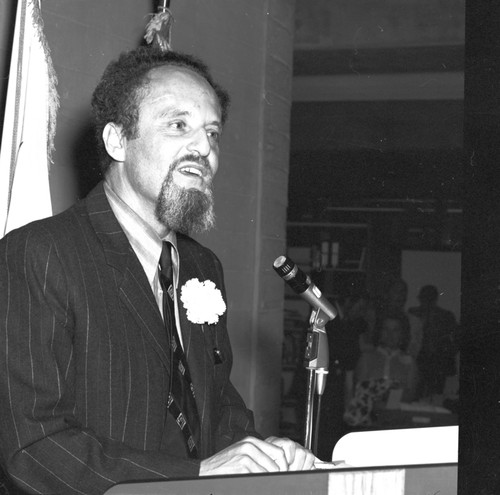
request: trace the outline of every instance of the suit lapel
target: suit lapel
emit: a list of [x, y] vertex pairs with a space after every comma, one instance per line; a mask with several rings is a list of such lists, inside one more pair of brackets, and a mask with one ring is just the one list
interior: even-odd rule
[[102, 182], [88, 195], [86, 203], [90, 221], [102, 245], [107, 262], [111, 266], [117, 270], [117, 278], [116, 282], [119, 287], [120, 297], [130, 311], [139, 327], [144, 333], [149, 343], [154, 347], [163, 363], [168, 369], [169, 357], [168, 344], [162, 318], [144, 271], [127, 238], [112, 211], [103, 189]]

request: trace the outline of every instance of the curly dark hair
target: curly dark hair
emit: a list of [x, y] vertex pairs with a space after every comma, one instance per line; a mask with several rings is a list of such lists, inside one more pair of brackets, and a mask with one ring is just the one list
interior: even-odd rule
[[103, 129], [108, 123], [112, 122], [122, 127], [125, 137], [130, 139], [136, 137], [140, 103], [147, 94], [149, 82], [149, 73], [153, 68], [170, 65], [188, 68], [204, 78], [214, 90], [220, 103], [222, 125], [226, 121], [230, 101], [228, 93], [214, 81], [207, 66], [200, 60], [190, 55], [176, 52], [165, 52], [149, 46], [142, 46], [134, 50], [122, 53], [119, 57], [108, 65], [92, 96], [92, 105], [98, 154], [102, 173], [104, 176], [111, 163], [111, 159], [107, 153], [102, 138]]

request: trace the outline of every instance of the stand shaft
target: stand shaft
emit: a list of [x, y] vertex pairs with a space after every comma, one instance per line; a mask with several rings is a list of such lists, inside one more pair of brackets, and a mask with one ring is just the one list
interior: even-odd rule
[[304, 447], [308, 449], [312, 450], [312, 437], [313, 427], [314, 405], [315, 381], [315, 371], [311, 369], [308, 370], [307, 394], [306, 415], [306, 419], [304, 439]]

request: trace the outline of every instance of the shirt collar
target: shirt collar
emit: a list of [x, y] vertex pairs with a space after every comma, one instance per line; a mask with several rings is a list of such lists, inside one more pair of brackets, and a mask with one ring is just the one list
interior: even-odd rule
[[173, 257], [174, 273], [177, 279], [178, 273], [178, 266], [179, 262], [177, 252], [177, 242], [176, 233], [172, 231], [163, 239], [159, 237], [155, 230], [147, 223], [113, 190], [108, 182], [104, 180], [104, 190], [110, 204], [111, 208], [128, 239], [142, 266], [151, 285], [156, 283], [158, 269], [158, 265], [161, 253], [163, 240], [169, 241], [174, 246]]

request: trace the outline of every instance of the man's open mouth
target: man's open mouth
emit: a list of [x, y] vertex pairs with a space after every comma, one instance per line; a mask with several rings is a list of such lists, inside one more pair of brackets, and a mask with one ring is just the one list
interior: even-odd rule
[[180, 173], [181, 173], [185, 175], [201, 178], [205, 177], [205, 171], [201, 166], [185, 165], [187, 166], [182, 166], [178, 169]]

